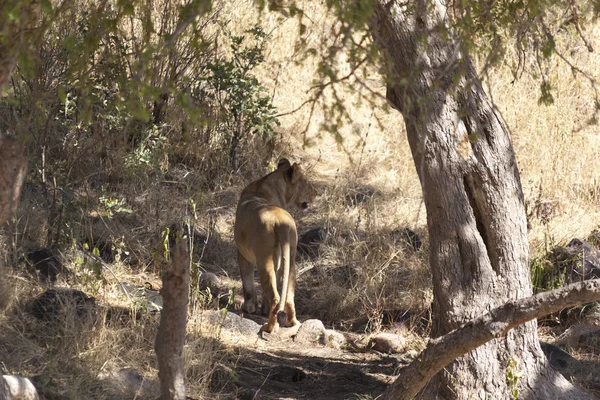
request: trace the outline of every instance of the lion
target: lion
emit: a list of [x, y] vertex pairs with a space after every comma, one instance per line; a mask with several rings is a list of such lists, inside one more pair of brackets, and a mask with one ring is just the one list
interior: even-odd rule
[[254, 284], [254, 264], [258, 268], [263, 294], [263, 311], [268, 312], [268, 321], [263, 327], [263, 331], [270, 332], [275, 331], [280, 327], [289, 327], [298, 325], [294, 303], [294, 295], [296, 278], [295, 259], [298, 238], [296, 224], [290, 213], [285, 210], [286, 206], [293, 205], [300, 209], [306, 209], [315, 194], [315, 190], [305, 177], [298, 163], [291, 164], [286, 158], [280, 160], [275, 171], [251, 183], [242, 190], [238, 204], [234, 229], [234, 238], [238, 251], [238, 258], [243, 288], [244, 300], [242, 311], [252, 314], [258, 310], [258, 302]]

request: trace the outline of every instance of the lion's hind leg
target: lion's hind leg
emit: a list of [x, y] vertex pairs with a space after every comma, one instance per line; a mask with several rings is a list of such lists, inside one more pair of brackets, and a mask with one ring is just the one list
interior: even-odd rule
[[242, 311], [253, 315], [258, 309], [258, 302], [255, 288], [254, 277], [254, 266], [244, 258], [242, 254], [238, 250], [238, 261], [240, 269], [240, 273], [242, 281], [244, 300], [242, 307]]
[[277, 280], [273, 256], [269, 256], [264, 259], [257, 261], [263, 292], [263, 302], [267, 302], [269, 312], [268, 321], [264, 329], [267, 332], [271, 332], [277, 329], [277, 309], [279, 304], [280, 298], [277, 288]]

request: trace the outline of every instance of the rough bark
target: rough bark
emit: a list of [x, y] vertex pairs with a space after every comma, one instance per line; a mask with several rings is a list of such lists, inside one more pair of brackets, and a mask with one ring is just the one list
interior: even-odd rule
[[190, 276], [189, 267], [189, 257], [186, 244], [182, 239], [173, 250], [173, 261], [171, 267], [164, 273], [162, 278], [163, 286], [160, 292], [163, 298], [163, 306], [160, 323], [156, 338], [155, 349], [157, 356], [162, 400], [185, 400], [184, 363], [184, 355], [183, 351], [185, 339]]
[[[509, 301], [531, 296], [526, 223], [520, 179], [508, 130], [486, 95], [468, 57], [461, 53], [461, 45], [446, 28], [444, 3], [440, 0], [416, 0], [412, 2], [378, 1], [369, 26], [386, 62], [388, 77], [387, 97], [392, 106], [401, 112], [405, 121], [408, 140], [422, 186], [430, 241], [430, 263], [434, 295], [432, 337], [439, 337], [467, 323], [476, 317]], [[513, 329], [504, 337], [495, 339], [457, 359], [435, 376], [419, 396], [426, 399], [441, 398], [511, 398], [512, 389], [507, 381], [508, 365], [518, 361], [518, 372], [523, 374], [516, 387], [520, 398], [542, 399], [581, 398], [585, 396], [550, 367], [539, 346], [536, 321], [530, 321]]]
[[538, 294], [524, 299], [514, 300], [493, 310], [457, 329], [430, 341], [426, 349], [408, 366], [402, 369], [396, 380], [382, 396], [382, 400], [391, 399], [412, 399], [423, 388], [430, 378], [455, 359], [489, 341], [506, 335], [509, 330], [523, 323], [575, 305], [600, 300], [600, 279], [572, 284], [562, 288]]
[[33, 384], [29, 379], [13, 375], [0, 375], [2, 378], [2, 382], [5, 391], [4, 398], [0, 397], [0, 399], [9, 400], [39, 400], [38, 392]]
[[[7, 400], [9, 395], [9, 389], [4, 379], [0, 379], [0, 400]], [[0, 368], [0, 377], [3, 377], [3, 371], [1, 367]]]

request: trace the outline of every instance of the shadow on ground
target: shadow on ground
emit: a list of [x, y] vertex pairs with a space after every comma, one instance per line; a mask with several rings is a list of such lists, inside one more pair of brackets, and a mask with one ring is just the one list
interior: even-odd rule
[[267, 351], [251, 351], [240, 349], [245, 355], [240, 359], [236, 359], [235, 367], [231, 366], [230, 373], [216, 375], [221, 378], [216, 382], [213, 375], [213, 390], [221, 388], [221, 392], [224, 398], [257, 399], [280, 398], [289, 398], [319, 400], [362, 398], [369, 396], [375, 397], [381, 394], [392, 380], [398, 363], [395, 358], [373, 354], [360, 354], [337, 351], [327, 348], [300, 348], [288, 345], [280, 345], [281, 349], [274, 349]]

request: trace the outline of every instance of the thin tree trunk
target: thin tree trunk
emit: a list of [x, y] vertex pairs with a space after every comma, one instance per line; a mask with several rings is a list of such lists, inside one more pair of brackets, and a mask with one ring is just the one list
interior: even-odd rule
[[187, 250], [187, 245], [183, 239], [173, 248], [173, 259], [171, 268], [164, 272], [162, 279], [163, 286], [160, 292], [163, 298], [163, 306], [160, 323], [156, 338], [155, 349], [157, 357], [161, 390], [161, 400], [185, 400], [184, 363], [184, 355], [183, 351], [185, 340], [190, 277], [189, 266], [189, 258]]
[[8, 398], [9, 392], [9, 388], [8, 388], [6, 383], [3, 378], [3, 372], [1, 366], [0, 369], [0, 400], [7, 400]]
[[22, 187], [26, 175], [27, 159], [24, 154], [23, 147], [16, 139], [0, 137], [0, 224], [3, 224], [16, 210]]
[[[436, 338], [458, 328], [474, 318], [509, 301], [531, 296], [527, 235], [522, 189], [514, 153], [507, 128], [485, 93], [468, 57], [461, 53], [461, 45], [445, 27], [445, 10], [443, 0], [419, 0], [402, 7], [395, 1], [379, 1], [370, 23], [374, 38], [386, 61], [388, 77], [387, 97], [392, 106], [401, 112], [405, 120], [408, 139], [421, 183], [427, 214], [430, 239], [430, 259], [434, 292], [432, 337]], [[587, 398], [551, 367], [539, 347], [536, 321], [530, 321], [512, 330], [504, 337], [493, 340], [457, 359], [434, 377], [420, 395], [423, 399], [464, 398], [509, 399], [516, 388], [519, 398], [542, 399]], [[509, 373], [523, 373], [516, 383], [508, 380]]]

